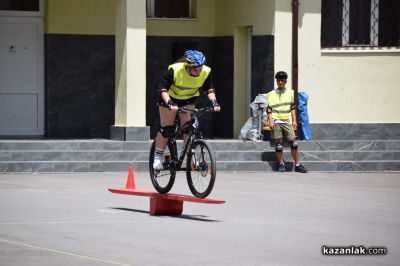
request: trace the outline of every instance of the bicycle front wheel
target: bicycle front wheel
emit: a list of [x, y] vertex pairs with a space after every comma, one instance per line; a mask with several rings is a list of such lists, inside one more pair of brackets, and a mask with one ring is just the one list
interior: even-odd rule
[[150, 150], [149, 161], [149, 171], [152, 183], [157, 192], [162, 193], [160, 194], [165, 194], [169, 192], [173, 186], [175, 180], [176, 172], [174, 165], [175, 161], [175, 155], [172, 143], [168, 142], [168, 144], [164, 152], [164, 163], [163, 161], [164, 169], [162, 170], [156, 170], [153, 168], [155, 148], [155, 140], [154, 140]]
[[213, 188], [215, 182], [216, 176], [216, 163], [215, 156], [212, 150], [209, 145], [205, 141], [200, 139], [195, 141], [187, 157], [187, 164], [186, 169], [187, 181], [190, 189], [193, 195], [200, 198], [204, 198], [208, 196], [211, 192]]

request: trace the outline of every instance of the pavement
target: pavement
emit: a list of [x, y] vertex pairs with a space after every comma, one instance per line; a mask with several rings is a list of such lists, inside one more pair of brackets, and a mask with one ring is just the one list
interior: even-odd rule
[[[226, 200], [225, 204], [216, 205], [185, 202], [182, 216], [149, 216], [149, 198], [109, 193], [106, 189], [124, 187], [128, 173], [74, 173], [0, 174], [0, 266], [23, 265], [189, 265], [400, 265], [400, 173], [325, 173], [311, 172], [307, 174], [293, 173], [224, 172], [218, 173], [214, 189], [209, 198]], [[386, 249], [386, 255], [323, 255], [323, 246], [333, 248], [346, 247], [381, 247]], [[152, 190], [152, 186], [147, 172], [135, 172], [136, 188]], [[179, 173], [172, 192], [190, 195], [184, 173]]]

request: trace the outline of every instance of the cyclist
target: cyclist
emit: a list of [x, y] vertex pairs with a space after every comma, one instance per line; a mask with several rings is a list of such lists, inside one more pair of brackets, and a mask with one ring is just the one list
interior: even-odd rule
[[[195, 108], [195, 103], [200, 94], [198, 89], [203, 88], [212, 104], [215, 112], [219, 112], [221, 108], [216, 99], [214, 86], [213, 86], [211, 74], [211, 68], [205, 65], [206, 59], [202, 52], [194, 50], [187, 50], [182, 59], [168, 67], [168, 71], [164, 75], [159, 86], [159, 97], [158, 102], [160, 118], [160, 124], [156, 138], [156, 144], [153, 168], [156, 170], [163, 170], [163, 154], [169, 137], [172, 136], [175, 130], [174, 125], [176, 115], [178, 111], [178, 107]], [[189, 113], [179, 113], [180, 124], [190, 121], [191, 117]]]

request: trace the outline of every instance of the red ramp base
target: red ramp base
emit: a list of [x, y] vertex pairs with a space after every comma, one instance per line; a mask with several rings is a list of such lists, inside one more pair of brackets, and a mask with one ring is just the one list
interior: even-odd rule
[[174, 194], [160, 194], [155, 192], [140, 190], [133, 188], [118, 188], [114, 189], [107, 189], [111, 192], [114, 193], [131, 195], [140, 196], [150, 197], [150, 215], [181, 215], [183, 211], [183, 201], [191, 202], [213, 204], [221, 204], [226, 202], [223, 200], [219, 200], [204, 198], [198, 198], [184, 195]]
[[181, 215], [183, 211], [183, 201], [176, 200], [172, 200], [160, 198], [151, 197], [150, 200], [150, 215]]

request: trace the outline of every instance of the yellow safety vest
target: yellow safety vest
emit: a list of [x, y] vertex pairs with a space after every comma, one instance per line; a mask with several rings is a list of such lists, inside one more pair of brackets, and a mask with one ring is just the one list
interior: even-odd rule
[[267, 92], [268, 103], [268, 107], [273, 110], [272, 111], [272, 118], [275, 119], [282, 120], [286, 120], [291, 118], [291, 111], [292, 111], [291, 107], [294, 103], [294, 91], [290, 89], [285, 89], [285, 92], [281, 93], [278, 93], [274, 90], [268, 93]]
[[183, 100], [200, 95], [199, 90], [203, 85], [211, 70], [208, 66], [203, 65], [203, 67], [200, 76], [196, 77], [190, 76], [187, 72], [185, 68], [185, 63], [176, 63], [169, 66], [168, 69], [173, 68], [174, 72], [173, 83], [168, 91], [169, 95], [173, 98]]

